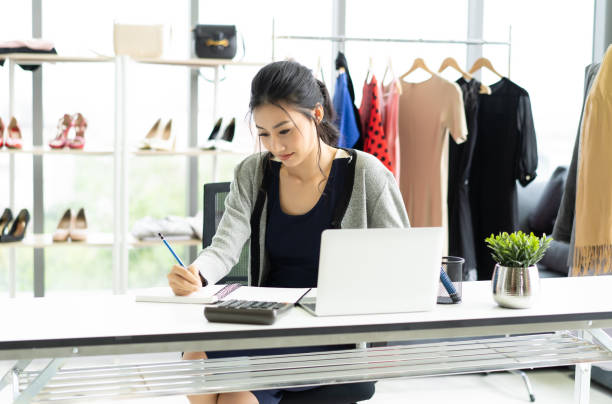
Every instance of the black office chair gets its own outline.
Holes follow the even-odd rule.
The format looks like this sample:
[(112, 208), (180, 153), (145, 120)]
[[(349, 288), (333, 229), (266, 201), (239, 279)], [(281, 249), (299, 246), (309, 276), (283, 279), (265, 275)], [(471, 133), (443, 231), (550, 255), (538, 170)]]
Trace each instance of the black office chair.
[[(309, 404), (313, 403), (324, 404), (348, 404), (368, 400), (374, 395), (375, 389), (374, 382), (365, 382), (361, 383), (354, 383), (323, 386), (308, 390), (296, 392), (286, 392), (280, 404)], [(204, 185), (203, 208), (203, 249), (210, 245), (225, 209), (225, 200), (230, 188), (230, 182), (210, 183)], [(250, 255), (249, 248), (250, 244), (248, 240), (244, 246), (238, 262), (232, 269), (229, 274), (217, 283), (227, 283), (238, 282), (246, 285), (248, 280), (249, 259)]]
[[(230, 182), (223, 182), (221, 183), (210, 183), (204, 185), (203, 204), (203, 249), (212, 244), (212, 240), (214, 236), (225, 209), (225, 198), (229, 192)], [(247, 240), (243, 248), (238, 262), (232, 269), (229, 274), (219, 281), (218, 284), (238, 283), (248, 285), (248, 277), (250, 250), (250, 244)]]

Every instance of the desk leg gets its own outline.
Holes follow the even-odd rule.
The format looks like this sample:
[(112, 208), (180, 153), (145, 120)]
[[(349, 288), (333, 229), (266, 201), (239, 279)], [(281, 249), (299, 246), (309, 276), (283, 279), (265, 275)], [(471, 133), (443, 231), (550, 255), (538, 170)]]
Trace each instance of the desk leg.
[(17, 376), (31, 363), (31, 360), (18, 360), (12, 368), (8, 370), (4, 376), (0, 380), (0, 391), (4, 389), (7, 385), (12, 384), (13, 386), (13, 395), (17, 391), (18, 393), (18, 385), (15, 385), (15, 381), (17, 380)]
[[(579, 363), (575, 365), (574, 404), (588, 404), (590, 400), (590, 390), (591, 368), (591, 363)], [(577, 333), (578, 337), (588, 341), (592, 342), (593, 336), (589, 330), (579, 330)]]
[(40, 392), (56, 373), (64, 364), (67, 360), (64, 358), (54, 358), (49, 363), (31, 383), (21, 392), (19, 392), (19, 386), (14, 386), (14, 399), (13, 404), (29, 404), (34, 397)]
[(591, 368), (591, 363), (581, 363), (575, 365), (575, 375), (574, 398), (574, 404), (588, 404), (590, 399), (590, 390)]

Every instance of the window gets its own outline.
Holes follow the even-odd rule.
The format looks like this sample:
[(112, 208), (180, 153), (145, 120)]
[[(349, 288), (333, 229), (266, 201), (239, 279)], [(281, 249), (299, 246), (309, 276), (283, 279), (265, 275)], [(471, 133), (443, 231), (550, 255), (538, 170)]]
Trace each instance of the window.
[[(512, 25), (512, 49), (510, 78), (529, 92), (538, 142), (539, 162), (538, 177), (546, 181), (558, 165), (569, 165), (576, 136), (583, 101), (584, 73), (585, 67), (591, 63), (592, 49), (594, 2), (576, 0), (562, 3), (549, 0), (535, 2), (524, 0), (502, 2), (489, 0), (484, 2), (484, 37), (493, 40), (505, 40), (508, 36), (508, 26)], [(507, 74), (508, 58), (503, 49), (490, 46), (483, 49), (483, 56), (488, 57), (500, 73)], [(496, 81), (496, 77), (486, 71), (483, 80), (487, 84)]]
[[(372, 2), (363, 0), (347, 2), (346, 35), (352, 37), (407, 39), (464, 40), (467, 36), (467, 1), (457, 1), (449, 0), (425, 2), (412, 0), (399, 2), (387, 0)], [(346, 53), (355, 87), (357, 102), (361, 101), (361, 87), (366, 76), (370, 57), (373, 59), (373, 71), (378, 81), (382, 80), (384, 72), (390, 57), (394, 72), (398, 76), (407, 71), (417, 57), (423, 58), (430, 69), (436, 72), (444, 58), (451, 56), (455, 58), (460, 65), (465, 65), (466, 55), (466, 45), (368, 42), (347, 42)], [(419, 71), (410, 76), (409, 81), (419, 81), (430, 76), (426, 73)], [(385, 84), (391, 77), (386, 76)]]

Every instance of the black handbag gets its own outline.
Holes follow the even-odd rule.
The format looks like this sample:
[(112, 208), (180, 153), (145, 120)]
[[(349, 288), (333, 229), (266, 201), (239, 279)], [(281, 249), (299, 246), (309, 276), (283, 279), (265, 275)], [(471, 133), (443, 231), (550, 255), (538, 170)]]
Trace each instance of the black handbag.
[(235, 25), (198, 25), (193, 29), (195, 44), (195, 53), (200, 58), (210, 58), (231, 59), (235, 57), (237, 50), (237, 41), (236, 36), (237, 34)]

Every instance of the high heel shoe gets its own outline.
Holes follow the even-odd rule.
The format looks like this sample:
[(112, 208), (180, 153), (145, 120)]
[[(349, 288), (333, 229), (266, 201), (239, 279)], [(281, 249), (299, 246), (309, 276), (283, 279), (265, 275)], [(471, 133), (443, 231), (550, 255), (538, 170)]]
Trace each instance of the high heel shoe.
[(220, 130), (222, 122), (222, 118), (219, 118), (213, 128), (208, 138), (208, 141), (211, 141), (217, 138), (219, 133), (220, 133)]
[(0, 218), (0, 241), (1, 243), (3, 241), (3, 237), (7, 228), (9, 224), (13, 218), (12, 211), (8, 208), (6, 208)]
[(13, 221), (10, 229), (8, 233), (2, 237), (2, 242), (17, 242), (22, 241), (25, 235), (27, 227), (30, 217), (29, 213), (27, 209), (22, 209), (17, 216)]
[[(236, 122), (234, 117), (230, 122), (225, 128), (222, 135), (220, 136), (216, 134), (215, 138), (209, 139), (200, 149), (207, 150), (231, 150), (231, 146), (230, 144), (234, 137)], [(220, 125), (220, 120), (216, 123)]]
[(22, 137), (20, 129), (15, 118), (16, 117), (12, 117), (10, 121), (9, 125), (7, 129), (7, 135), (6, 139), (4, 143), (7, 148), (16, 149), (22, 149)]
[(64, 114), (63, 118), (58, 121), (57, 129), (57, 133), (56, 137), (49, 142), (49, 146), (54, 149), (62, 149), (67, 145), (68, 141), (68, 134), (70, 129), (73, 125), (72, 117), (68, 114)]
[(81, 113), (77, 113), (73, 119), (73, 126), (75, 129), (75, 134), (74, 138), (73, 138), (68, 141), (68, 145), (70, 149), (83, 149), (85, 144), (85, 140), (84, 138), (85, 132), (87, 128), (87, 122)]
[(172, 131), (172, 119), (170, 119), (165, 126), (163, 131), (160, 137), (154, 139), (151, 143), (151, 147), (156, 150), (165, 151), (174, 151), (175, 149), (176, 139), (175, 135)]
[(88, 228), (84, 210), (83, 208), (80, 208), (77, 214), (72, 223), (70, 230), (70, 237), (72, 241), (86, 241), (87, 237)]
[(227, 142), (232, 142), (233, 138), (234, 138), (235, 130), (236, 119), (232, 117), (230, 124), (226, 127), (221, 139)]
[(52, 236), (53, 242), (63, 242), (67, 241), (70, 234), (71, 224), (73, 220), (73, 217), (71, 209), (65, 210), (65, 212), (59, 222), (57, 227)]
[(222, 120), (224, 118), (219, 118), (215, 124), (206, 142), (201, 146), (200, 145), (200, 149), (207, 150), (211, 150), (215, 149), (215, 144), (217, 141), (221, 132), (221, 128)]
[(151, 143), (154, 139), (158, 137), (160, 133), (161, 119), (162, 118), (159, 118), (152, 127), (147, 134), (144, 139), (142, 139), (140, 144), (138, 149), (145, 150), (151, 149)]
[(0, 119), (0, 149), (3, 145), (4, 143), (4, 128), (5, 130), (4, 124), (1, 118)]

